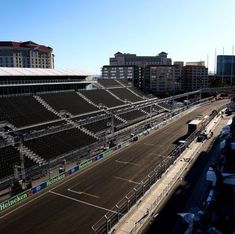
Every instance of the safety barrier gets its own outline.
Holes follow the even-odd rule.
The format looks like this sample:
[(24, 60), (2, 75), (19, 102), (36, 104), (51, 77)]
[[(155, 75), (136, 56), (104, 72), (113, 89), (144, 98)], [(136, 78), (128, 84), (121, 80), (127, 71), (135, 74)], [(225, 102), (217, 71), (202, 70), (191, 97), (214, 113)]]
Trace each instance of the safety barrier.
[(67, 176), (70, 176), (86, 168), (91, 164), (96, 161), (100, 160), (106, 157), (112, 153), (112, 152), (128, 145), (130, 141), (126, 141), (113, 147), (101, 153), (100, 153), (89, 159), (85, 160), (81, 162), (77, 165), (71, 168), (65, 172), (61, 173), (58, 175), (49, 179), (50, 180), (45, 181), (30, 189), (19, 194), (4, 201), (0, 203), (0, 212), (1, 212), (24, 200), (33, 195), (50, 186), (62, 180)]
[[(108, 212), (96, 223), (92, 227), (93, 231), (98, 234), (105, 234), (109, 232), (115, 224), (117, 224), (122, 217), (129, 212), (129, 211), (134, 205), (138, 205), (139, 200), (151, 187), (155, 182), (157, 182), (168, 169), (176, 160), (189, 145), (195, 140), (199, 133), (194, 132), (186, 138), (185, 142), (176, 147), (166, 158), (162, 160), (160, 164), (149, 174), (132, 190), (120, 201), (110, 210), (117, 211), (115, 212)], [(156, 207), (172, 186), (176, 181), (178, 177), (170, 182), (164, 190), (159, 196), (154, 203), (153, 206)], [(218, 112), (225, 108), (223, 107), (218, 108), (217, 112), (212, 112), (204, 126), (204, 128), (214, 119)], [(145, 212), (147, 212), (139, 221), (135, 226), (131, 233), (135, 233), (135, 230), (143, 223), (145, 218), (147, 218), (149, 210)]]
[[(136, 203), (138, 199), (144, 195), (144, 194), (151, 186), (154, 183), (158, 180), (171, 164), (173, 164), (176, 159), (189, 144), (195, 139), (196, 135), (194, 133), (186, 139), (186, 143), (180, 145), (167, 157), (162, 161), (160, 166), (159, 166), (151, 173), (147, 176), (146, 180), (143, 180), (141, 186), (137, 186), (134, 190), (134, 195), (129, 194), (124, 198), (125, 202), (121, 201), (122, 212), (119, 211), (119, 203), (113, 208), (117, 210), (117, 214), (111, 213), (107, 213), (101, 220), (104, 218), (105, 222), (101, 221), (98, 222), (102, 224), (96, 224), (91, 228), (97, 233), (106, 233), (104, 232), (100, 232), (100, 226), (102, 231), (105, 224), (106, 232), (111, 229), (112, 226), (118, 222), (121, 217)], [(22, 201), (44, 189), (58, 182), (68, 176), (74, 175), (76, 173), (86, 168), (91, 164), (96, 161), (98, 161), (108, 156), (114, 151), (118, 150), (130, 144), (133, 139), (129, 139), (103, 152), (98, 154), (91, 158), (81, 162), (74, 167), (58, 175), (47, 180), (32, 188), (6, 200), (0, 203), (0, 212), (1, 212), (14, 205)], [(168, 121), (164, 121), (156, 126), (157, 130), (160, 126), (164, 126)], [(210, 116), (209, 121), (214, 117), (216, 113), (214, 113), (213, 116)], [(225, 107), (221, 107), (220, 110), (224, 108)], [(139, 134), (140, 137), (143, 134)], [(171, 118), (175, 118), (175, 116)]]

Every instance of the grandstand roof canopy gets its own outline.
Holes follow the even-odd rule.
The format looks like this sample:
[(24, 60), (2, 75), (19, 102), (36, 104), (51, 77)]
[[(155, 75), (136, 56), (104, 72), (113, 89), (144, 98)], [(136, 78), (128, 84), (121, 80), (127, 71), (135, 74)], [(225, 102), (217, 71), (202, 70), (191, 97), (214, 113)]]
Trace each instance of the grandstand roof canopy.
[(0, 67), (0, 76), (88, 76), (89, 74), (85, 71), (73, 69), (54, 69), (36, 68), (16, 68), (4, 67)]

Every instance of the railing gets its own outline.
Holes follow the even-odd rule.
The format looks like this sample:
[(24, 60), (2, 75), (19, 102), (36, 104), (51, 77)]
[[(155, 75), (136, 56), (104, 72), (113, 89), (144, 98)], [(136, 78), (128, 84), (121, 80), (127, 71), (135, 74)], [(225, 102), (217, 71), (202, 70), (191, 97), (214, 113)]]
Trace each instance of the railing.
[[(186, 138), (185, 142), (176, 147), (166, 158), (161, 161), (160, 165), (156, 166), (157, 167), (142, 180), (142, 181), (111, 209), (116, 212), (109, 212), (104, 215), (97, 223), (92, 226), (93, 231), (98, 234), (105, 234), (109, 232), (112, 228), (134, 205), (138, 205), (139, 200), (150, 188), (153, 184), (161, 178), (161, 177), (182, 153), (196, 138), (199, 134), (199, 132), (194, 132)], [(152, 205), (152, 207), (156, 207), (172, 186), (176, 182), (177, 178), (174, 178), (156, 199)], [(149, 210), (147, 210), (145, 215), (137, 222), (134, 228), (130, 233), (136, 233), (138, 226), (142, 225), (145, 220), (149, 214)], [(209, 116), (209, 120), (205, 123), (204, 128), (218, 113), (214, 112)], [(217, 109), (218, 112), (222, 110), (226, 106), (223, 106)]]

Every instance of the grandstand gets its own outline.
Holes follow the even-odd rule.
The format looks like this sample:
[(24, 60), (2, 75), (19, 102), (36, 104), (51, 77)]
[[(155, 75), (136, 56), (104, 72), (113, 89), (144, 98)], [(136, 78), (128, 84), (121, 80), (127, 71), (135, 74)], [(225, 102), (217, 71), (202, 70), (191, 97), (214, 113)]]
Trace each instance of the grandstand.
[(106, 91), (102, 89), (98, 90), (92, 90), (80, 91), (85, 97), (89, 99), (97, 105), (103, 105), (107, 107), (113, 107), (125, 104), (125, 103), (117, 99), (111, 95)]
[(68, 130), (58, 132), (54, 134), (51, 134), (34, 139), (24, 142), (25, 145), (29, 148), (35, 153), (42, 157), (43, 159), (48, 160), (55, 158), (64, 154), (93, 143), (97, 140), (77, 129), (78, 128), (73, 128)]
[(53, 120), (54, 120), (58, 117), (49, 111), (36, 100), (33, 96), (29, 95), (25, 96), (5, 97), (0, 97), (0, 110), (1, 114), (0, 117), (0, 121), (6, 121), (10, 123), (16, 127), (20, 127), (46, 122)]
[[(83, 89), (92, 81), (86, 81), (86, 74), (75, 72), (70, 72), (55, 70), (51, 70), (43, 71), (39, 69), (14, 69), (0, 69), (0, 164), (0, 178), (6, 180), (9, 176), (9, 181), (12, 181), (12, 176), (14, 172), (14, 166), (20, 163), (20, 148), (18, 143), (22, 141), (23, 153), (25, 160), (25, 167), (31, 169), (32, 166), (40, 171), (41, 166), (46, 165), (51, 161), (56, 162), (59, 159), (72, 156), (78, 160), (81, 155), (77, 153), (82, 149), (91, 150), (94, 145), (103, 144), (103, 136), (110, 133), (147, 118), (150, 108), (148, 103), (145, 104), (146, 99), (141, 92), (131, 87), (131, 83), (126, 80), (99, 80), (100, 85), (97, 89), (89, 90)], [(159, 112), (166, 110), (158, 106)]]
[[(95, 122), (85, 125), (83, 126), (87, 129), (94, 133), (98, 133), (102, 131), (106, 131), (111, 129), (111, 119), (109, 118), (110, 119), (106, 119)], [(114, 127), (119, 125), (123, 123), (118, 119), (114, 117)]]
[(67, 91), (69, 92), (53, 93), (52, 93), (40, 95), (41, 98), (53, 108), (58, 112), (63, 111), (68, 112), (74, 115), (78, 115), (95, 111), (99, 110), (98, 109), (98, 108), (92, 105), (79, 96), (76, 92), (72, 91)]
[(134, 110), (136, 111), (132, 111), (124, 114), (119, 115), (121, 118), (127, 120), (125, 121), (130, 121), (142, 119), (148, 116), (144, 115), (146, 114), (138, 110)]
[(110, 91), (124, 101), (135, 102), (143, 100), (142, 98), (136, 95), (132, 92), (125, 88), (117, 88), (115, 89), (109, 89), (109, 91)]
[(116, 81), (122, 84), (122, 86), (128, 87), (132, 87), (133, 85), (132, 86), (132, 81), (130, 81), (126, 79), (119, 79)]
[(121, 87), (123, 86), (119, 83), (115, 81), (117, 80), (113, 79), (98, 79), (98, 83), (105, 88), (117, 87)]
[[(15, 147), (11, 146), (6, 146), (8, 147), (0, 148), (0, 179), (11, 175), (14, 174), (14, 169), (15, 165), (20, 165), (20, 156), (19, 152)], [(27, 158), (25, 158), (25, 164), (24, 164), (26, 168), (32, 167), (32, 166), (36, 164), (31, 160)]]

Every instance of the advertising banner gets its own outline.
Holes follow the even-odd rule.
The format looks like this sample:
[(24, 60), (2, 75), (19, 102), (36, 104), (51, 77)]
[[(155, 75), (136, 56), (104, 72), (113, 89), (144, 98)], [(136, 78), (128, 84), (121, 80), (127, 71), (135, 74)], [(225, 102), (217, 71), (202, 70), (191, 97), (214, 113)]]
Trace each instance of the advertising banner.
[(86, 160), (82, 162), (79, 164), (79, 168), (82, 169), (86, 167), (90, 164), (92, 163), (92, 159), (87, 159), (89, 160)]
[(104, 153), (103, 151), (103, 156), (105, 157), (114, 151), (112, 150), (114, 149), (110, 149), (106, 150)]
[(50, 179), (46, 182), (46, 187), (47, 187), (63, 179), (64, 177), (65, 179), (65, 173), (64, 172), (60, 174), (59, 175), (54, 177)]
[(0, 203), (0, 212), (16, 204), (25, 199), (29, 197), (29, 192), (31, 191), (27, 191), (23, 192), (7, 200)]
[(32, 194), (34, 194), (40, 191), (45, 188), (46, 188), (47, 185), (46, 182), (42, 182), (41, 184), (37, 185), (37, 186), (32, 188), (31, 191)]
[(79, 166), (78, 165), (74, 167), (70, 169), (69, 169), (67, 173), (69, 174), (67, 175), (71, 175), (78, 171), (79, 171)]
[(96, 161), (102, 159), (103, 158), (103, 154), (99, 154), (97, 155), (96, 155), (95, 159), (96, 157)]

